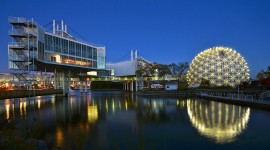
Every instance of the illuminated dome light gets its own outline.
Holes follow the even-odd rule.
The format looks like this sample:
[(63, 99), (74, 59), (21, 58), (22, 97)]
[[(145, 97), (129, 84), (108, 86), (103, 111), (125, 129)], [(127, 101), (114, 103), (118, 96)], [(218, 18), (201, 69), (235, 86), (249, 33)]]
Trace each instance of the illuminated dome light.
[(248, 81), (249, 77), (250, 77), (249, 72), (249, 70), (246, 62), (244, 58), (238, 53), (234, 50), (230, 48), (224, 47), (214, 47), (212, 48), (206, 49), (206, 50), (200, 53), (193, 59), (187, 74), (187, 78), (189, 85), (191, 85), (200, 84), (202, 79), (207, 79), (210, 81), (210, 85), (213, 86), (229, 86), (234, 87), (240, 83), (238, 82), (244, 81)]
[(212, 139), (215, 143), (222, 144), (233, 142), (237, 136), (242, 133), (247, 126), (250, 114), (250, 108), (247, 107), (237, 106), (221, 103), (211, 101), (210, 103), (203, 103), (203, 101), (193, 100), (187, 100), (187, 107), (188, 115), (193, 126), (198, 130), (200, 134), (208, 138)]

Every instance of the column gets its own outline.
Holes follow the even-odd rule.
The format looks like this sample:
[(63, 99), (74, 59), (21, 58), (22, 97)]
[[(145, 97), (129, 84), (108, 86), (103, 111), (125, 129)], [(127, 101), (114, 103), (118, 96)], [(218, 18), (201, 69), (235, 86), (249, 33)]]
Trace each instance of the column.
[(83, 92), (82, 82), (80, 81), (79, 80), (80, 86), (80, 92)]
[(56, 73), (57, 75), (56, 70), (55, 68), (54, 77), (54, 89), (57, 89), (57, 83), (56, 85), (57, 80)]
[(131, 80), (130, 89), (133, 93), (133, 80)]
[(135, 86), (135, 90), (137, 93), (138, 89), (138, 82), (136, 77)]
[(129, 82), (127, 82), (127, 91), (131, 90), (129, 88)]
[(62, 81), (63, 97), (64, 95), (65, 97), (66, 91), (66, 87), (65, 89), (66, 85), (65, 83), (66, 77), (65, 73), (61, 73)]
[(85, 86), (85, 91), (83, 92), (87, 93), (87, 81), (83, 82), (86, 84), (84, 84)]

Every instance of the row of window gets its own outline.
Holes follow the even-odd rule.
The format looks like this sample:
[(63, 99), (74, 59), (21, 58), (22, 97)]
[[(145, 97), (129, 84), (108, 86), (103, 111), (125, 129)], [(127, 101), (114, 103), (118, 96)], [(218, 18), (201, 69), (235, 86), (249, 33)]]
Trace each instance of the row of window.
[(68, 40), (50, 35), (45, 34), (45, 50), (59, 53), (68, 54), (74, 56), (81, 57), (89, 59), (93, 59), (96, 60), (97, 58), (97, 48), (85, 45)]
[(65, 64), (78, 65), (86, 67), (97, 68), (97, 61), (87, 60), (89, 59), (84, 59), (73, 57), (62, 55), (48, 54), (47, 52), (46, 57), (46, 61), (50, 61), (62, 64)]

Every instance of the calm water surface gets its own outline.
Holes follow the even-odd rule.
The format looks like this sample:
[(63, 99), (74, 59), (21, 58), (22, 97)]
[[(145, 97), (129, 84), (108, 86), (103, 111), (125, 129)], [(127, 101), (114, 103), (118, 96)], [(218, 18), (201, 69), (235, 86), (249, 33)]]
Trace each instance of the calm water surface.
[(8, 122), (14, 124), (17, 136), (28, 138), (37, 138), (45, 141), (55, 147), (63, 149), (182, 149), (270, 149), (270, 112), (250, 108), (241, 106), (227, 104), (201, 99), (182, 99), (170, 98), (138, 97), (129, 93), (118, 91), (94, 91), (81, 94), (78, 92), (74, 91), (72, 96), (68, 98), (49, 96), (36, 97), (35, 100), (23, 99), (0, 100), (0, 120), (8, 120)]

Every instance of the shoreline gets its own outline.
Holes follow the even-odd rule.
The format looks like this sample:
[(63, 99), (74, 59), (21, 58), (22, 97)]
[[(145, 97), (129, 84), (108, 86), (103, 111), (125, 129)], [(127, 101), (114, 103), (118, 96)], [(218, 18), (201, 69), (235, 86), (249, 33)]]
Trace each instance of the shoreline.
[(0, 100), (16, 98), (20, 98), (33, 97), (34, 95), (37, 96), (49, 95), (58, 94), (63, 94), (63, 90), (61, 89), (48, 89), (46, 90), (21, 90), (5, 91), (0, 91)]
[[(145, 91), (141, 92), (137, 92), (136, 95), (146, 97), (168, 97), (183, 98), (187, 97), (192, 98), (196, 97), (198, 98), (202, 98), (206, 100), (221, 102), (229, 104), (237, 105), (255, 108), (266, 110), (270, 111), (270, 101), (268, 100), (249, 99), (233, 99), (229, 97), (216, 96), (208, 95), (200, 95), (201, 91), (159, 91)], [(228, 90), (227, 94), (230, 93)]]

